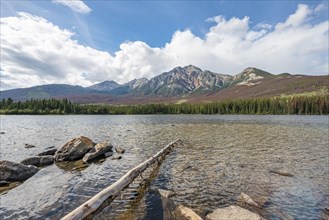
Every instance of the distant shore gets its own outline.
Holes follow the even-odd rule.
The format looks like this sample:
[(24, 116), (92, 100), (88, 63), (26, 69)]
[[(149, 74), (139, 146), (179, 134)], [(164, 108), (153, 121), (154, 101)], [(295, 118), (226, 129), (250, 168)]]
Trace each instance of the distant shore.
[(126, 105), (113, 105), (91, 104), (77, 104), (65, 99), (60, 100), (54, 99), (31, 100), (14, 102), (12, 98), (4, 99), (0, 102), (0, 114), (25, 115), (45, 115), (88, 114), (130, 115), (157, 114), (226, 114), (257, 115), (329, 115), (329, 95), (322, 95), (320, 96), (292, 96), (261, 98), (256, 98), (229, 100), (207, 103), (193, 104), (189, 103), (171, 104), (164, 103), (154, 104)]

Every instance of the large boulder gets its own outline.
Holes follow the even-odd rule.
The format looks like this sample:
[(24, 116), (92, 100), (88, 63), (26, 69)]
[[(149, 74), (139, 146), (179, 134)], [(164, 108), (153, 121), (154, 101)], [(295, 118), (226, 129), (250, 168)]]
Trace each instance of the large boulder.
[(181, 205), (180, 205), (176, 207), (175, 214), (176, 219), (183, 220), (202, 220), (202, 218), (198, 215), (191, 209), (183, 206)]
[(101, 142), (103, 143), (99, 143), (95, 146), (86, 154), (84, 156), (82, 160), (85, 162), (87, 162), (97, 158), (101, 156), (105, 156), (104, 154), (110, 151), (112, 151), (113, 146), (110, 143), (106, 142)]
[(19, 181), (23, 181), (29, 178), (39, 171), (40, 170), (36, 167), (32, 165), (28, 165), (28, 166), (18, 163), (2, 160), (4, 161), (0, 161), (0, 181), (6, 181), (10, 182)]
[(54, 158), (55, 157), (47, 155), (49, 156), (36, 156), (25, 159), (22, 161), (21, 162), (22, 164), (27, 165), (41, 166), (45, 166), (50, 165), (54, 163)]
[(264, 220), (264, 218), (263, 218), (257, 214), (250, 211), (246, 209), (242, 208), (238, 206), (231, 205), (231, 206), (223, 208), (219, 208), (214, 211), (206, 216), (206, 220), (224, 220), (222, 219), (229, 220), (247, 220), (245, 219), (252, 220)]
[(55, 156), (55, 160), (59, 162), (64, 161), (71, 161), (80, 159), (89, 151), (94, 147), (94, 144), (91, 139), (88, 138), (83, 136), (81, 136), (73, 139), (65, 144), (59, 149), (56, 151)]

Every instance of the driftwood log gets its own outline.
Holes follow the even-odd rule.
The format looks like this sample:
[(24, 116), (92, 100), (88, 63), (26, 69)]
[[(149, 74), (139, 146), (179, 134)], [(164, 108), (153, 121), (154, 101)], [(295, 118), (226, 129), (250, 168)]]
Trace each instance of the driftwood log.
[(98, 210), (103, 204), (105, 202), (110, 198), (115, 198), (118, 194), (132, 183), (134, 179), (140, 175), (144, 170), (157, 161), (161, 157), (167, 155), (176, 144), (178, 144), (179, 140), (175, 140), (156, 153), (155, 155), (149, 158), (149, 159), (138, 165), (129, 171), (117, 181), (100, 192), (87, 201), (71, 212), (62, 218), (62, 220), (78, 220), (86, 218)]

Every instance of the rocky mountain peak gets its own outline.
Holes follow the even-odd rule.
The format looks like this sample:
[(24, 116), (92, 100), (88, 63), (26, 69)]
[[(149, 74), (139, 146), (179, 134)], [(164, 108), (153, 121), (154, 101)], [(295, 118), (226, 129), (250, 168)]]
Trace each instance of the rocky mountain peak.
[(107, 80), (100, 83), (96, 84), (95, 84), (87, 88), (94, 90), (99, 91), (110, 91), (120, 86), (121, 85), (116, 82), (112, 80)]

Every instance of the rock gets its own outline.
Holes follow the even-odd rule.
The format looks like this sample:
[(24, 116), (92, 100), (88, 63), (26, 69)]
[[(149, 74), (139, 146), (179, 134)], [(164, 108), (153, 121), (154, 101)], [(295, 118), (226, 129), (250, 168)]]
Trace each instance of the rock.
[(71, 161), (80, 159), (89, 151), (94, 147), (94, 143), (89, 138), (82, 136), (73, 139), (65, 144), (59, 149), (56, 151), (55, 155), (55, 159), (57, 162), (64, 161)]
[(176, 193), (172, 191), (168, 190), (160, 189), (158, 189), (159, 194), (163, 197), (168, 198), (173, 196), (177, 194)]
[(7, 186), (11, 183), (7, 181), (0, 181), (0, 187)]
[(80, 165), (71, 169), (71, 171), (81, 171), (88, 167), (88, 164), (83, 164), (81, 165)]
[(38, 154), (38, 156), (41, 156), (52, 155), (52, 156), (56, 153), (57, 149), (51, 149), (47, 150), (43, 152)]
[(22, 161), (21, 162), (22, 164), (27, 165), (32, 165), (40, 167), (41, 166), (45, 166), (50, 165), (54, 163), (54, 157), (49, 155), (47, 156), (36, 156), (25, 159)]
[(83, 161), (82, 160), (81, 158), (80, 160), (72, 161), (66, 161), (60, 162), (56, 162), (55, 165), (61, 169), (66, 170), (64, 171), (78, 170), (82, 170), (88, 167), (88, 164)]
[(108, 151), (110, 152), (106, 152), (105, 155), (104, 153), (105, 157), (109, 157), (113, 155), (113, 152), (112, 151)]
[(9, 184), (4, 186), (0, 186), (0, 193), (3, 194), (4, 194), (11, 189), (16, 187), (16, 186), (20, 185), (20, 182), (10, 182)]
[(6, 133), (2, 131), (1, 133), (0, 131), (0, 134), (4, 134)]
[(103, 143), (99, 143), (95, 146), (86, 154), (84, 156), (82, 160), (85, 162), (91, 161), (92, 160), (100, 156), (103, 156), (107, 152), (112, 151), (113, 146), (110, 143), (106, 142), (101, 142)]
[(116, 156), (112, 157), (112, 160), (118, 160), (122, 159), (122, 156)]
[(257, 214), (250, 211), (242, 208), (238, 206), (231, 205), (231, 206), (223, 208), (219, 208), (214, 211), (206, 216), (206, 220), (224, 220), (222, 219), (229, 220), (247, 220), (245, 219), (252, 220), (264, 220), (264, 218), (263, 218)]
[(183, 206), (182, 205), (178, 205), (175, 211), (175, 219), (184, 220), (202, 220), (202, 218), (198, 215), (191, 209)]
[(115, 147), (115, 151), (120, 154), (123, 154), (125, 151), (125, 149), (119, 147)]
[(242, 200), (244, 202), (249, 205), (254, 206), (260, 208), (261, 208), (259, 204), (254, 201), (251, 197), (246, 194), (242, 192), (240, 195), (240, 197)]
[(22, 164), (3, 160), (4, 161), (0, 161), (0, 181), (7, 181), (11, 182), (18, 181), (23, 181), (29, 178), (39, 171), (39, 169), (37, 167), (30, 165), (27, 166)]
[(293, 177), (293, 174), (290, 173), (285, 171), (279, 170), (271, 170), (268, 172), (278, 174), (279, 175)]
[(30, 144), (25, 144), (25, 148), (33, 148), (37, 146)]
[(53, 149), (56, 147), (54, 146), (49, 146), (51, 147), (47, 147), (46, 150)]

